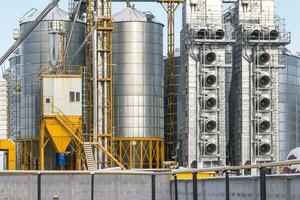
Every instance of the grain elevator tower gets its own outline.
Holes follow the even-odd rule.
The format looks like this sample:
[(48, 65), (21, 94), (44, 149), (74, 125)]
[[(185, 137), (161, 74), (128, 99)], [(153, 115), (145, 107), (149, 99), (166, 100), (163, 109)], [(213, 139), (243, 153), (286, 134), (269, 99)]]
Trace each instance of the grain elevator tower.
[(290, 34), (280, 30), (275, 13), (275, 0), (239, 0), (234, 6), (232, 10), (233, 14), (232, 20), (234, 24), (237, 40), (234, 46), (233, 51), (234, 55), (233, 60), (232, 83), (230, 93), (230, 103), (229, 107), (230, 113), (230, 129), (229, 158), (230, 164), (236, 165), (253, 164), (263, 162), (278, 161), (279, 157), (278, 121), (278, 69), (285, 67), (284, 60), (282, 56), (282, 47), (290, 42)]
[(225, 165), (226, 159), (225, 128), (225, 68), (230, 67), (231, 63), (226, 60), (226, 48), (232, 41), (231, 35), (226, 33), (223, 21), (222, 8), (223, 0), (193, 0), (191, 1), (185, 1), (183, 5), (183, 29), (181, 33), (181, 50), (182, 66), (180, 90), (180, 96), (185, 100), (178, 100), (179, 110), (183, 107), (183, 111), (178, 113), (178, 125), (179, 131), (184, 137), (178, 148), (182, 148), (183, 155), (179, 159), (180, 165), (190, 168), (194, 168), (214, 166)]

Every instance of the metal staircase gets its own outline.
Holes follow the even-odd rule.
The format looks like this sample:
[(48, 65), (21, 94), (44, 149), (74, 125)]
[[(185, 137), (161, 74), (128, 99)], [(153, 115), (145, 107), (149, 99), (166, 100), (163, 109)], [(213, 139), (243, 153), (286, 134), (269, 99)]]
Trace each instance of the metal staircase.
[(97, 170), (96, 164), (95, 162), (93, 153), (92, 148), (92, 144), (89, 142), (83, 142), (83, 144), (85, 155), (86, 162), (87, 164), (87, 168), (89, 171), (93, 171)]
[(94, 143), (88, 142), (84, 142), (80, 137), (78, 133), (78, 127), (75, 127), (71, 121), (65, 116), (63, 112), (56, 108), (56, 113), (55, 117), (59, 122), (60, 124), (64, 126), (76, 141), (78, 143), (82, 144), (84, 150), (86, 163), (87, 164), (87, 168), (89, 171), (93, 171), (97, 170), (97, 166), (94, 158), (93, 149), (93, 145), (99, 149), (107, 155), (112, 161), (113, 162), (117, 164), (121, 169), (126, 170), (122, 163), (119, 162), (101, 143), (95, 142)]

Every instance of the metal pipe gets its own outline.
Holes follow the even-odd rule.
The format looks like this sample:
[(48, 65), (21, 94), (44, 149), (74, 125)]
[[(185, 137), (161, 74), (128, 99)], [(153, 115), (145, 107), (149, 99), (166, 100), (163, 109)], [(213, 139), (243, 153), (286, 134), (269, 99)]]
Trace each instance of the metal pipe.
[(92, 32), (91, 32), (87, 35), (85, 39), (80, 45), (72, 56), (70, 60), (70, 62), (69, 66), (71, 66), (73, 62), (80, 52), (85, 46), (87, 42), (91, 39), (93, 35), (93, 31), (96, 30), (96, 26), (94, 26), (92, 30)]
[(79, 14), (80, 8), (82, 1), (83, 0), (79, 0), (78, 5), (75, 16), (74, 17), (74, 21), (73, 21), (71, 29), (69, 38), (64, 52), (64, 62), (66, 58), (66, 57), (69, 47), (73, 34), (73, 33), (77, 19)]
[(231, 166), (216, 167), (210, 168), (193, 169), (179, 170), (174, 170), (173, 169), (172, 174), (177, 174), (198, 172), (207, 172), (226, 171), (236, 171), (241, 169), (245, 169), (264, 168), (262, 167), (266, 168), (277, 167), (295, 165), (300, 165), (300, 159), (296, 160), (291, 160), (274, 162), (266, 163), (261, 163), (250, 165)]
[(0, 59), (0, 65), (2, 65), (5, 61), (18, 47), (29, 35), (37, 26), (47, 15), (58, 3), (61, 0), (52, 0), (47, 6), (37, 17), (30, 27), (26, 30), (24, 34), (22, 34), (20, 38), (12, 45)]
[(235, 171), (241, 169), (263, 168), (279, 167), (282, 166), (300, 165), (300, 160), (290, 160), (286, 161), (283, 161), (267, 163), (263, 163), (252, 165), (230, 166), (219, 167), (209, 168), (195, 169), (187, 170), (189, 169), (179, 170), (166, 171), (158, 172), (143, 171), (139, 170), (138, 171), (134, 170), (99, 170), (94, 172), (82, 171), (28, 171), (19, 171), (15, 170), (7, 171), (0, 171), (0, 175), (3, 174), (33, 174), (31, 175), (40, 174), (49, 174), (47, 175), (54, 174), (89, 174), (93, 173), (98, 174), (118, 174), (123, 175), (121, 174), (132, 175), (171, 175), (189, 173), (211, 172), (222, 171)]

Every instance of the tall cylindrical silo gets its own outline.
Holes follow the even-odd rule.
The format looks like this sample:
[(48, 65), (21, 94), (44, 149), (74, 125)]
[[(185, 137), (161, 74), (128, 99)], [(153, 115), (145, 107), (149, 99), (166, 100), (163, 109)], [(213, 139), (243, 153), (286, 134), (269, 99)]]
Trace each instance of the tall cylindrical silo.
[(113, 48), (113, 99), (114, 137), (116, 153), (117, 158), (129, 168), (153, 168), (162, 166), (164, 146), (163, 144), (164, 132), (163, 87), (163, 25), (155, 20), (153, 15), (143, 13), (132, 7), (128, 7), (114, 15)]
[[(57, 7), (56, 6), (33, 31), (22, 44), (21, 48), (22, 50), (22, 56), (21, 63), (22, 61), (21, 93), (22, 97), (21, 102), (21, 138), (33, 138), (38, 136), (39, 118), (40, 112), (39, 110), (40, 104), (39, 100), (40, 96), (40, 90), (38, 74), (39, 67), (50, 65), (57, 65), (61, 58), (64, 52), (64, 48), (71, 31), (72, 21), (69, 17), (68, 13)], [(69, 63), (69, 58), (73, 55), (84, 39), (85, 35), (85, 23), (77, 22), (75, 26), (65, 63)], [(34, 21), (35, 17), (30, 17), (22, 20), (20, 23), (21, 34), (27, 30)], [(72, 64), (83, 65), (85, 59), (83, 51), (81, 54), (76, 57)]]
[[(21, 94), (20, 90), (21, 60), (21, 55), (20, 48), (18, 48), (12, 55), (9, 59), (9, 67), (6, 73), (5, 77), (7, 81), (8, 97), (8, 132), (7, 137), (14, 140), (20, 138), (20, 108)], [(20, 152), (21, 148), (20, 144), (17, 143), (16, 147), (17, 149), (17, 166), (20, 166), (21, 158), (21, 154)]]
[(8, 137), (11, 139), (15, 139), (19, 137), (20, 129), (20, 102), (21, 98), (20, 89), (20, 78), (21, 58), (21, 54), (20, 49), (17, 49), (11, 57), (10, 56), (9, 63), (9, 68), (7, 71), (7, 78), (6, 76), (8, 87), (8, 102), (9, 126), (8, 131), (9, 129)]
[[(67, 42), (69, 39), (73, 22), (68, 13), (56, 6), (33, 31), (24, 41), (21, 46), (21, 99), (20, 130), (21, 134), (20, 139), (33, 140), (39, 137), (40, 107), (40, 88), (39, 73), (42, 67), (50, 69), (57, 68), (61, 66), (84, 66), (85, 62), (85, 50), (81, 51), (74, 59), (72, 57), (85, 39), (85, 23), (79, 20), (76, 22), (65, 59), (64, 56)], [(29, 17), (24, 17), (20, 22), (20, 26), (21, 34), (25, 32), (32, 24), (35, 20), (35, 16), (31, 16)], [(30, 164), (24, 163), (25, 169), (30, 169), (38, 167), (38, 159), (35, 158), (30, 160)], [(53, 162), (51, 160), (54, 156), (54, 150), (50, 147), (44, 151), (46, 151), (48, 155), (53, 154), (53, 155), (45, 158), (45, 164)], [(38, 155), (37, 147), (33, 155)], [(26, 146), (26, 141), (22, 143)], [(71, 59), (73, 59), (71, 64)]]
[(279, 76), (279, 112), (279, 160), (285, 160), (291, 150), (295, 148), (300, 146), (300, 80), (300, 56), (297, 56), (287, 52), (287, 67), (279, 70)]

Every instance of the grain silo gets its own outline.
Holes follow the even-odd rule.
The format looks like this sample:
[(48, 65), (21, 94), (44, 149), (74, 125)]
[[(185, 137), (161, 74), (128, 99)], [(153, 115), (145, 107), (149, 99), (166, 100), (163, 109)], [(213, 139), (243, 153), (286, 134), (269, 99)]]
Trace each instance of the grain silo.
[(132, 7), (128, 7), (114, 15), (113, 48), (113, 110), (116, 157), (129, 168), (157, 168), (162, 166), (164, 150), (163, 137), (164, 137), (163, 92), (163, 25), (155, 20), (154, 16), (150, 13), (143, 13)]
[[(71, 63), (70, 62), (71, 56), (75, 54), (76, 51), (85, 38), (85, 23), (78, 20), (75, 25), (69, 47), (65, 56), (66, 44), (69, 39), (73, 20), (69, 18), (69, 14), (58, 7), (55, 7), (43, 20), (25, 40), (21, 46), (21, 50), (22, 54), (21, 59), (21, 76), (20, 80), (21, 84), (20, 133), (20, 138), (25, 149), (30, 149), (25, 145), (30, 141), (36, 141), (39, 136), (40, 106), (40, 85), (39, 74), (44, 70), (58, 69), (61, 66), (74, 66), (83, 65), (85, 61), (84, 51), (81, 51)], [(32, 159), (22, 161), (22, 169), (27, 169), (38, 168), (39, 162), (36, 158), (38, 154), (38, 148), (31, 148), (30, 153)], [(21, 34), (25, 32), (32, 24), (35, 19), (35, 15), (24, 17), (20, 22), (20, 26)], [(49, 156), (50, 159), (56, 156)], [(50, 148), (49, 153), (53, 152)], [(53, 161), (49, 161), (50, 164)]]

